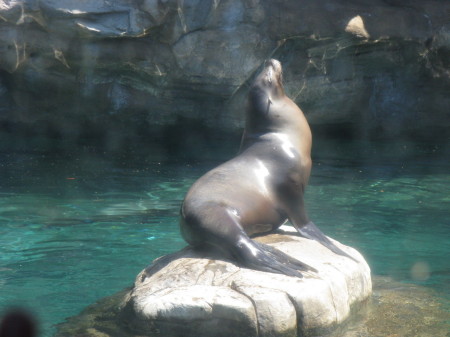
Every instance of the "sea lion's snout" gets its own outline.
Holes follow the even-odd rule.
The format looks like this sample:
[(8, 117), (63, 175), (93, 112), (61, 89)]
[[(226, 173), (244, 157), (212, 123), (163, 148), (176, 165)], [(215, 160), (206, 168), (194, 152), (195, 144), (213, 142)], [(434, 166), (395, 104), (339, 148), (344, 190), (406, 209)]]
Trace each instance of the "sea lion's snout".
[(265, 61), (264, 65), (266, 69), (272, 68), (275, 74), (281, 74), (282, 70), (282, 68), (281, 64), (278, 60), (274, 59), (269, 59)]
[(265, 66), (266, 68), (270, 66), (271, 67), (275, 69), (281, 69), (281, 64), (278, 60), (274, 59), (269, 59), (265, 61)]

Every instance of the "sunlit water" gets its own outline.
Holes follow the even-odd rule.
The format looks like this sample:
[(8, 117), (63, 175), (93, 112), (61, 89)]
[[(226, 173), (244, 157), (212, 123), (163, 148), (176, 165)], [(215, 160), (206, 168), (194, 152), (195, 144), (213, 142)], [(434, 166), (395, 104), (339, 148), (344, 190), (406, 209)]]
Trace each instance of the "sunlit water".
[[(31, 309), (40, 320), (42, 336), (51, 336), (55, 331), (54, 325), (80, 312), (83, 308), (101, 298), (112, 294), (132, 284), (137, 273), (157, 257), (177, 250), (185, 246), (178, 229), (178, 213), (182, 198), (195, 179), (231, 154), (227, 153), (204, 161), (162, 162), (149, 154), (145, 157), (124, 158), (81, 151), (72, 154), (0, 153), (0, 308), (19, 305)], [(310, 216), (325, 233), (362, 251), (375, 275), (388, 275), (401, 282), (413, 282), (435, 289), (445, 307), (450, 308), (450, 217), (449, 206), (450, 168), (448, 152), (442, 145), (409, 144), (340, 143), (318, 141), (314, 148), (314, 166), (306, 197)]]

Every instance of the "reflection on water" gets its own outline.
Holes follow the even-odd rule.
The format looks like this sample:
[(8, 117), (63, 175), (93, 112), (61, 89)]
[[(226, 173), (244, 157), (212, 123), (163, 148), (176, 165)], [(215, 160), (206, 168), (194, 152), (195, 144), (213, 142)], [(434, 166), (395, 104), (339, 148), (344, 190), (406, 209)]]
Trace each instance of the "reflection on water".
[[(206, 162), (163, 162), (148, 155), (125, 159), (87, 152), (63, 155), (0, 153), (0, 309), (9, 305), (22, 305), (34, 311), (42, 323), (43, 336), (50, 336), (55, 332), (54, 325), (62, 322), (66, 317), (75, 315), (85, 307), (132, 284), (136, 274), (158, 256), (180, 249), (185, 245), (178, 231), (178, 214), (181, 201), (190, 184), (204, 172), (225, 158), (215, 158)], [(446, 309), (450, 310), (449, 217), (448, 207), (450, 174), (447, 150), (433, 145), (315, 142), (314, 165), (306, 199), (310, 216), (325, 233), (360, 250), (368, 260), (374, 274), (390, 276), (404, 284), (413, 283), (433, 289), (438, 295), (437, 299)], [(436, 302), (434, 293), (425, 292), (424, 297)]]

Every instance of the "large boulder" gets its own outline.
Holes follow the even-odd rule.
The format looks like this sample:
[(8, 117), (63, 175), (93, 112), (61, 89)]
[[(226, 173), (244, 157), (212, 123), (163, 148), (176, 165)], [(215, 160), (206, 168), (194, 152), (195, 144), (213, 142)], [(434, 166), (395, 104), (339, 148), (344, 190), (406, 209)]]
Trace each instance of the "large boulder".
[(75, 141), (88, 138), (103, 139), (108, 146), (116, 147), (137, 135), (149, 134), (157, 141), (178, 136), (185, 145), (186, 134), (172, 128), (192, 120), (205, 135), (212, 129), (212, 134), (239, 129), (243, 124), (243, 104), (248, 82), (266, 58), (273, 57), (280, 59), (284, 66), (287, 93), (302, 107), (312, 125), (346, 125), (363, 135), (380, 132), (394, 135), (411, 130), (426, 133), (437, 127), (447, 130), (449, 125), (450, 45), (448, 15), (450, 4), (447, 0), (415, 0), (407, 1), (357, 0), (349, 2), (342, 0), (204, 0), (126, 1), (19, 0), (2, 2), (0, 8), (0, 131), (16, 132), (25, 129), (25, 135), (49, 135)]
[(134, 287), (126, 297), (123, 312), (125, 319), (136, 334), (175, 336), (304, 336), (327, 332), (349, 317), (351, 307), (361, 303), (370, 296), (372, 289), (370, 270), (363, 257), (354, 249), (333, 241), (341, 248), (359, 262), (335, 254), (316, 242), (297, 236), (290, 227), (283, 226), (283, 231), (256, 239), (279, 249), (316, 268), (319, 273), (304, 273), (304, 279), (240, 268), (231, 262), (188, 248), (176, 253), (158, 259), (137, 276)]
[[(320, 334), (325, 337), (386, 336), (403, 336), (407, 337), (426, 336), (446, 336), (448, 332), (448, 307), (442, 300), (442, 294), (426, 287), (401, 281), (396, 281), (389, 277), (373, 276), (373, 294), (369, 300), (352, 312), (352, 317), (329, 333)], [(129, 289), (111, 296), (101, 299), (97, 302), (87, 307), (79, 314), (69, 318), (64, 322), (58, 325), (55, 337), (81, 336), (88, 337), (111, 337), (115, 336), (130, 337), (140, 337), (141, 333), (132, 331), (133, 326), (129, 320), (124, 320), (123, 313), (120, 308), (124, 298), (129, 298)]]

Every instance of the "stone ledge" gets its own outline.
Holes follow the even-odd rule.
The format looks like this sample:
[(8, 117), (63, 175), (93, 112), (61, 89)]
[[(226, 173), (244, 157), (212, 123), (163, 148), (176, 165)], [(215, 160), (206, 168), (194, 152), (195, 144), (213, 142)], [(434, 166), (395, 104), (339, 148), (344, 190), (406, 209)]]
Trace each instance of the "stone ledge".
[(316, 268), (318, 273), (304, 273), (304, 279), (240, 268), (232, 263), (197, 252), (188, 247), (176, 253), (159, 258), (150, 266), (138, 275), (133, 289), (126, 296), (124, 307), (127, 319), (136, 330), (167, 336), (293, 336), (306, 335), (329, 330), (349, 317), (351, 305), (364, 301), (371, 295), (372, 287), (369, 267), (359, 252), (336, 241), (336, 244), (359, 262), (335, 254), (316, 242), (297, 236), (290, 227), (284, 226), (279, 232), (256, 239), (273, 246)]

